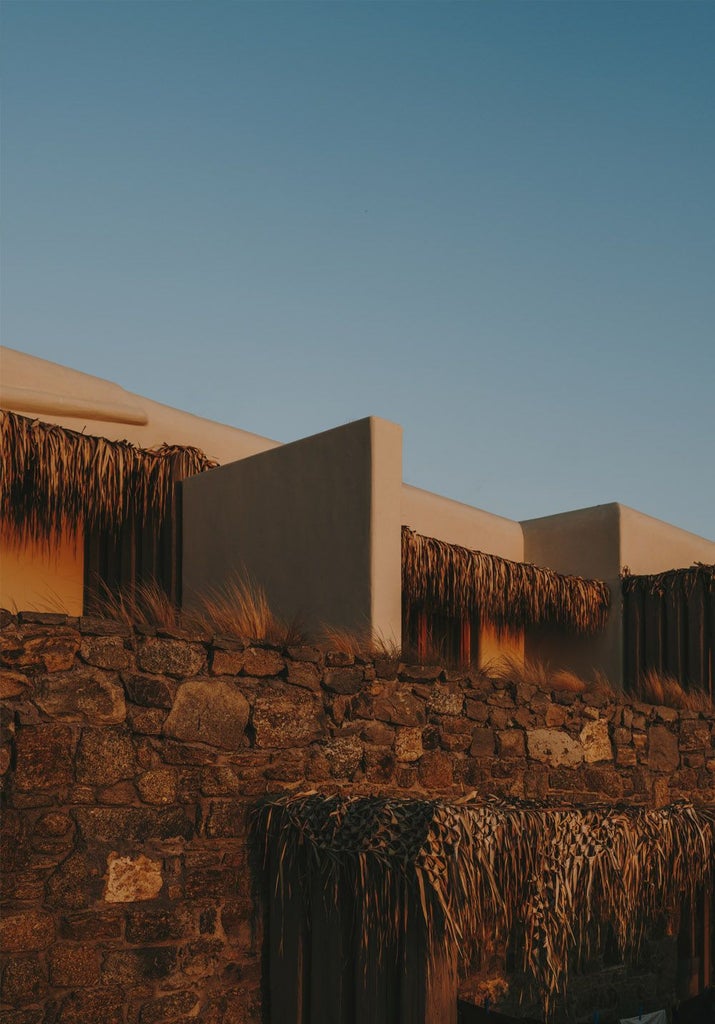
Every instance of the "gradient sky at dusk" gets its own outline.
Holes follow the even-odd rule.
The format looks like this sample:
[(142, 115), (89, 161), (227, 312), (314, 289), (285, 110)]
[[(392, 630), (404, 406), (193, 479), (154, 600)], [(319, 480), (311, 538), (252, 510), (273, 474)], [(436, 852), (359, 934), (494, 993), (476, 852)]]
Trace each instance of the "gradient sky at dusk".
[(157, 400), (286, 441), (373, 413), (397, 421), (405, 430), (405, 480), (518, 520), (616, 499), (713, 539), (715, 522), (715, 4), (706, 2), (366, 3), (54, 2), (3, 3), (3, 343), (109, 379)]

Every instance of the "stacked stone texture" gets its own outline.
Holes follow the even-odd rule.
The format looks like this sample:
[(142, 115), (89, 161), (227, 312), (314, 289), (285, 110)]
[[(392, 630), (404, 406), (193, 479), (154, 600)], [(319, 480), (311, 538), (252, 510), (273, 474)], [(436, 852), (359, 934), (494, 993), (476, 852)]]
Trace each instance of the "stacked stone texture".
[(636, 703), (604, 693), (581, 696), (431, 667), (404, 665), (388, 658), (365, 660), (308, 646), (279, 650), (222, 638), (125, 627), (112, 621), (51, 615), (2, 613), (1, 658), (3, 817), (0, 1018), (6, 1024), (120, 1024), (154, 1024), (195, 1020), (241, 1024), (261, 1020), (261, 931), (249, 865), (246, 812), (259, 796), (289, 787), (412, 795), (491, 794), (584, 804), (618, 801), (655, 806), (682, 797), (715, 804), (715, 720), (698, 713)]

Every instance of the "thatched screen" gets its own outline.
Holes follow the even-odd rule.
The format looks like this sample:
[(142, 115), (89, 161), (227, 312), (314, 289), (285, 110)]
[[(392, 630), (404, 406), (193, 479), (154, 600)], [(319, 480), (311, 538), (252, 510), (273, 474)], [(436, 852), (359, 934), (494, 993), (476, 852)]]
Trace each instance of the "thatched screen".
[(172, 494), (172, 482), (217, 465), (196, 448), (165, 445), (149, 450), (140, 448), (126, 441), (111, 441), (0, 410), (0, 498), (4, 525), (22, 539), (44, 541), (61, 537), (66, 530), (73, 532), (81, 525), (89, 529), (118, 531), (129, 518), (143, 523), (165, 516)]
[(138, 581), (156, 581), (176, 603), (180, 600), (180, 526), (176, 482), (217, 465), (196, 448), (165, 445), (145, 450), (125, 441), (111, 441), (0, 410), (0, 488), (1, 526), (6, 535), (20, 543), (37, 542), (50, 546), (66, 534), (84, 534), (85, 610), (89, 610), (97, 594), (105, 588), (131, 590)]
[(501, 630), (520, 629), (528, 626), (548, 624), (564, 627), (580, 633), (592, 633), (604, 627), (608, 614), (610, 595), (608, 587), (603, 581), (565, 575), (527, 563), (516, 562), (421, 535), (403, 525), (402, 530), (402, 588), (406, 614), (413, 608), (423, 608), (457, 618), (479, 616)]
[(673, 677), (686, 686), (700, 688), (715, 698), (715, 565), (696, 564), (687, 568), (675, 569), (655, 575), (630, 575), (627, 570), (623, 576), (625, 677), (628, 683), (635, 684), (644, 673), (653, 670), (660, 674)]
[[(288, 1023), (327, 1019), (340, 1024), (351, 1022), (356, 992), (382, 1010), (363, 1020), (417, 1022), (413, 1007), (404, 1014), (405, 954), (413, 934), (422, 935), (422, 963), (414, 964), (411, 988), (419, 988), (420, 977), (458, 959), (467, 964), (484, 943), (513, 943), (548, 1012), (565, 985), (570, 966), (601, 944), (603, 927), (612, 928), (623, 957), (635, 954), (648, 923), (661, 915), (674, 915), (700, 885), (712, 883), (715, 842), (713, 814), (682, 802), (655, 810), (636, 808), (561, 808), (469, 798), (457, 802), (309, 794), (278, 797), (257, 811), (255, 828), (266, 857), (270, 911), (270, 959), (271, 1021)], [(319, 1000), (322, 1016), (313, 1014), (313, 1000)], [(451, 974), (452, 998), (456, 1005), (456, 979)]]

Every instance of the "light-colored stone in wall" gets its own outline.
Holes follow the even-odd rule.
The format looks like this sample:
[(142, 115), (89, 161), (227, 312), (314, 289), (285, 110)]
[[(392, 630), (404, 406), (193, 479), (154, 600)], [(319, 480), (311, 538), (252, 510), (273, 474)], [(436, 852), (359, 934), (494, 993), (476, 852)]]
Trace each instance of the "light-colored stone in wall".
[(286, 619), (299, 616), (310, 626), (328, 625), (360, 631), (372, 628), (387, 640), (399, 639), (401, 626), (401, 540), (400, 507), (402, 432), (397, 425), (371, 417), (289, 444), (189, 479), (183, 483), (183, 592), (185, 605), (190, 606), (199, 593), (226, 582), (238, 573), (246, 573), (265, 588), (272, 608)]
[(115, 440), (127, 440), (141, 447), (149, 448), (165, 443), (198, 447), (207, 455), (220, 463), (230, 462), (279, 446), (278, 442), (188, 413), (137, 395), (109, 381), (5, 347), (0, 347), (0, 407), (70, 429)]
[(72, 615), (82, 615), (84, 562), (83, 557), (83, 537), (80, 530), (76, 538), (67, 533), (59, 544), (52, 542), (49, 547), (36, 543), (19, 546), (17, 541), (0, 530), (0, 607), (15, 610), (60, 612)]
[(407, 484), (402, 484), (401, 507), (402, 523), (421, 534), (472, 549), (486, 552), (516, 561), (524, 561), (524, 540), (520, 523), (444, 497)]

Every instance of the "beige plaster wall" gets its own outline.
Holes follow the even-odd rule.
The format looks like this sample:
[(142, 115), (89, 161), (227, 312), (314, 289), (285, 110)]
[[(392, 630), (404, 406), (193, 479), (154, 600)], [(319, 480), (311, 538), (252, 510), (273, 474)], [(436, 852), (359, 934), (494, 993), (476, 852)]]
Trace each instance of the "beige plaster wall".
[(43, 546), (35, 543), (20, 547), (15, 539), (8, 536), (0, 529), (0, 607), (18, 611), (23, 610), (61, 612), (71, 615), (81, 615), (83, 600), (83, 539), (81, 531), (76, 537), (66, 534), (59, 545), (53, 544), (49, 550)]
[(399, 639), (401, 626), (401, 571), (400, 492), (402, 476), (402, 431), (397, 425), (371, 417), (236, 462), (183, 482), (183, 602), (189, 607), (199, 593), (222, 583), (238, 572), (246, 572), (264, 586), (273, 609), (289, 620), (298, 615), (312, 628), (324, 624), (355, 630), (374, 629), (387, 639)]
[(278, 446), (278, 442), (188, 413), (134, 394), (111, 382), (5, 347), (0, 347), (0, 407), (71, 429), (116, 440), (128, 440), (142, 447), (152, 447), (164, 443), (195, 446), (220, 463), (231, 462)]
[(698, 561), (710, 564), (715, 563), (715, 542), (676, 527), (626, 506), (620, 505), (620, 554), (621, 568), (628, 567), (631, 573), (637, 575), (654, 574), (674, 568), (686, 567)]
[(522, 561), (524, 557), (524, 540), (520, 523), (403, 483), (401, 495), (401, 506), (402, 524), (426, 536), (434, 537), (446, 542), (489, 553), (516, 561)]

